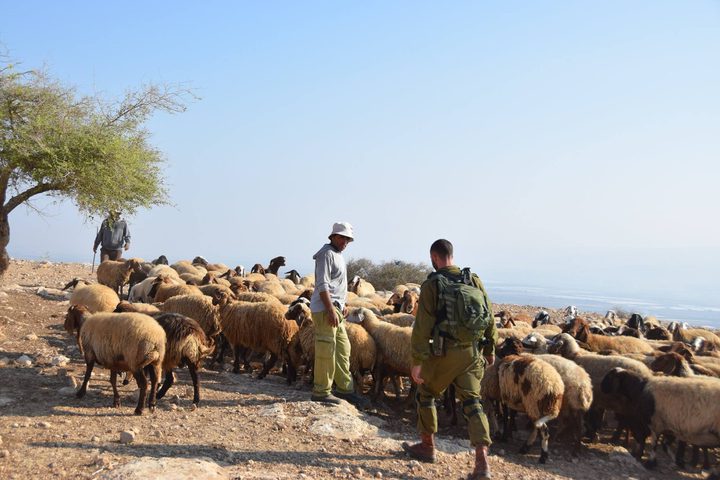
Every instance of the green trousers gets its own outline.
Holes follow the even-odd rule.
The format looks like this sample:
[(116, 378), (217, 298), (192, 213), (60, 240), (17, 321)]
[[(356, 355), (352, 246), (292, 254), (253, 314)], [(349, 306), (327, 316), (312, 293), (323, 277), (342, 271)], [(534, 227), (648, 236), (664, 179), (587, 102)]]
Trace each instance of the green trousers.
[(319, 396), (325, 396), (331, 393), (333, 380), (339, 393), (350, 393), (354, 391), (354, 387), (349, 363), (351, 349), (345, 326), (345, 320), (340, 311), (336, 310), (339, 320), (338, 327), (333, 327), (328, 323), (327, 312), (313, 312), (312, 317), (315, 328), (315, 341), (314, 380), (313, 394)]
[(462, 348), (448, 348), (446, 355), (442, 357), (431, 356), (422, 363), (422, 371), (421, 376), (425, 382), (418, 386), (417, 401), (418, 423), (418, 429), (420, 433), (433, 434), (437, 432), (437, 413), (435, 405), (435, 400), (441, 397), (451, 383), (455, 385), (457, 397), (461, 403), (463, 415), (468, 425), (469, 435), (472, 446), (490, 445), (492, 443), (490, 438), (488, 421), (480, 403), (480, 384), (484, 370), (483, 360), (473, 346)]

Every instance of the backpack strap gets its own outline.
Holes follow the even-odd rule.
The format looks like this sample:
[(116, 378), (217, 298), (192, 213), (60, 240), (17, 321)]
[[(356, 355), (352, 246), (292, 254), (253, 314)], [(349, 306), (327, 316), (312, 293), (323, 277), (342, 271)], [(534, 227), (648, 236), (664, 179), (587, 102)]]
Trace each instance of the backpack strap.
[(452, 283), (460, 283), (464, 281), (462, 275), (455, 275), (448, 272), (439, 271), (431, 273), (428, 277), (428, 279), (436, 279), (437, 299), (437, 306), (435, 323), (433, 327), (433, 332), (438, 329), (438, 333), (442, 336), (449, 339), (454, 340), (454, 337), (447, 332), (439, 329), (440, 324), (446, 322), (450, 321), (448, 313), (448, 305), (447, 301), (443, 296), (443, 290), (441, 287), (441, 278)]

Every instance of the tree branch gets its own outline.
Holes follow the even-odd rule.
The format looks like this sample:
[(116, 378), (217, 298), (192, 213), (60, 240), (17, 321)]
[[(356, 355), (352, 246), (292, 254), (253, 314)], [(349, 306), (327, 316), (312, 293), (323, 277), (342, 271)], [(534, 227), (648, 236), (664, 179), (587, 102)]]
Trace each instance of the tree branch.
[(12, 172), (12, 169), (9, 165), (0, 171), (0, 205), (3, 205), (5, 203), (5, 199), (7, 194), (7, 190)]
[(42, 182), (18, 194), (10, 199), (2, 208), (3, 213), (7, 215), (18, 206), (28, 200), (32, 197), (39, 194), (60, 188), (56, 183), (42, 183)]

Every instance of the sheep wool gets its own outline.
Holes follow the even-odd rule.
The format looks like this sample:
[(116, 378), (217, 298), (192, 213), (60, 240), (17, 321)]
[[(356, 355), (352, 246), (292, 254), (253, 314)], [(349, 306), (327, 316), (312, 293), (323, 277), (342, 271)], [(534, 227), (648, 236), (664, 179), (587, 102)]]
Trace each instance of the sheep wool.
[(116, 307), (120, 301), (117, 293), (107, 286), (100, 284), (94, 284), (90, 285), (77, 285), (72, 294), (69, 301), (69, 305), (85, 305), (91, 313), (104, 312), (112, 312)]

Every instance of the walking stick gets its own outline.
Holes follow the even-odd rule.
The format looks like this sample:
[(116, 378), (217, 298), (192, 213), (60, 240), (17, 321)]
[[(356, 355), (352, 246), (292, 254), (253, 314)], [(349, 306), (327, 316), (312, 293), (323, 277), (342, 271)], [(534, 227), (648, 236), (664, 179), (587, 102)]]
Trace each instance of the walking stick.
[[(94, 251), (93, 260), (92, 264), (91, 273), (92, 275), (94, 272), (94, 268), (96, 256), (97, 251), (95, 249)], [(99, 228), (96, 228), (96, 239), (99, 232)]]

